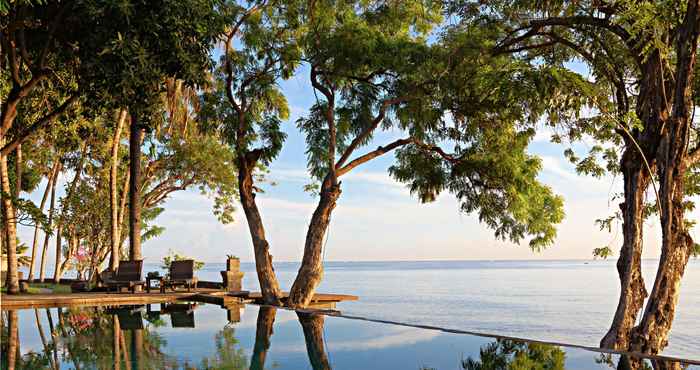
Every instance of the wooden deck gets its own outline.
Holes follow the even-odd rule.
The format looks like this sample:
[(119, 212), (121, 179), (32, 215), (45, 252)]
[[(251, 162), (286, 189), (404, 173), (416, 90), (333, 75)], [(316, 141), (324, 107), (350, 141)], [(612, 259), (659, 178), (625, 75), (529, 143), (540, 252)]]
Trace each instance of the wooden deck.
[[(33, 308), (61, 307), (72, 306), (105, 306), (128, 305), (147, 304), (180, 301), (191, 301), (225, 305), (231, 301), (261, 303), (262, 294), (258, 292), (250, 292), (244, 291), (233, 293), (228, 293), (220, 290), (199, 288), (195, 291), (190, 292), (182, 291), (161, 293), (157, 292), (148, 293), (144, 292), (138, 293), (90, 293), (44, 294), (0, 295), (0, 309), (5, 310)], [(319, 293), (314, 295), (311, 306), (316, 307), (333, 308), (336, 303), (343, 301), (354, 301), (360, 299), (356, 296), (336, 294), (327, 294)], [(284, 292), (284, 298), (289, 294)]]
[[(346, 301), (355, 301), (359, 300), (359, 296), (350, 295), (336, 294), (316, 293), (312, 299), (312, 302), (321, 303), (337, 302)], [(242, 292), (238, 293), (231, 293), (230, 295), (247, 299), (258, 301), (262, 299), (262, 294), (259, 292)], [(282, 297), (287, 298), (290, 294), (287, 292), (282, 292)]]
[(199, 294), (205, 294), (205, 290), (201, 289), (196, 292), (186, 292), (146, 293), (77, 293), (55, 294), (34, 294), (12, 295), (1, 294), (0, 306), (3, 310), (12, 309), (37, 308), (53, 307), (76, 306), (106, 306), (155, 303), (170, 302), (178, 300), (185, 300)]

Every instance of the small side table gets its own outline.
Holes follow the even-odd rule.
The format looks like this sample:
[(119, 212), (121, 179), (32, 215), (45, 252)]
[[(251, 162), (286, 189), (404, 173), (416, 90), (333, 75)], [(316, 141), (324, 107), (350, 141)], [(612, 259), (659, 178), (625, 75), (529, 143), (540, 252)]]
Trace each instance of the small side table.
[(148, 293), (152, 292), (151, 291), (152, 286), (151, 282), (156, 280), (159, 284), (158, 285), (159, 290), (162, 292), (163, 282), (164, 277), (163, 276), (155, 275), (147, 275), (146, 280), (146, 288)]

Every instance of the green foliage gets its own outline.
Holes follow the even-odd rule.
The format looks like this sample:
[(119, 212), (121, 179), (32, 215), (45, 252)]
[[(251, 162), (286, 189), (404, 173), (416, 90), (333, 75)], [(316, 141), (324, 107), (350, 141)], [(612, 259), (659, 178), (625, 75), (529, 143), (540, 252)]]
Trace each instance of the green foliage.
[[(229, 147), (221, 142), (222, 138), (215, 133), (204, 132), (195, 120), (198, 106), (194, 105), (196, 96), (190, 91), (193, 96), (189, 97), (183, 92), (170, 94), (176, 96), (164, 95), (161, 110), (162, 121), (157, 122), (154, 131), (147, 135), (144, 146), (148, 149), (144, 157), (147, 174), (145, 178), (144, 204), (148, 207), (156, 207), (166, 200), (169, 194), (192, 187), (198, 188), (202, 194), (213, 198), (213, 213), (223, 223), (232, 223), (238, 194), (235, 170), (235, 155)], [(188, 112), (179, 118), (176, 113), (177, 109), (184, 109)]]
[[(586, 68), (571, 68), (576, 70), (558, 76), (561, 84), (573, 84), (579, 101), (583, 102), (577, 114), (552, 120), (551, 113), (547, 123), (555, 133), (551, 141), (567, 145), (564, 155), (576, 166), (577, 173), (599, 177), (619, 174), (622, 161), (641, 160), (635, 155), (644, 150), (653, 169), (655, 144), (644, 143), (650, 129), (658, 130), (656, 118), (650, 118), (645, 99), (661, 90), (658, 86), (650, 96), (638, 87), (649, 74), (644, 68), (646, 62), (659, 63), (663, 72), (662, 83), (667, 89), (672, 85), (678, 62), (676, 45), (688, 6), (688, 1), (660, 1), (644, 2), (626, 0), (612, 2), (589, 1), (565, 2), (539, 2), (512, 0), (482, 2), (467, 0), (446, 1), (449, 14), (457, 14), (461, 21), (454, 27), (465, 34), (471, 34), (473, 27), (495, 30), (496, 36), (490, 49), (495, 55), (509, 54), (521, 61), (537, 67), (558, 68), (576, 63), (584, 63)], [(686, 198), (682, 207), (687, 211), (694, 208), (692, 197), (698, 193), (696, 170), (693, 163), (686, 173)], [(658, 213), (657, 206), (651, 202), (644, 207), (644, 218)], [(697, 127), (693, 127), (689, 148), (698, 148)], [(692, 99), (698, 102), (698, 82), (695, 78)], [(637, 153), (627, 158), (621, 158), (625, 149)], [(600, 226), (611, 230), (612, 217)], [(663, 99), (674, 99), (669, 92)], [(690, 229), (694, 224), (689, 222), (685, 226)], [(581, 150), (581, 141), (588, 150)]]
[(467, 213), (478, 211), (480, 221), (494, 229), (497, 237), (518, 242), (527, 235), (531, 236), (530, 247), (537, 250), (552, 242), (556, 234), (555, 225), (563, 219), (563, 199), (553, 194), (549, 188), (536, 181), (536, 175), (540, 168), (540, 161), (524, 153), (530, 137), (530, 133), (493, 133), (493, 137), (481, 137), (477, 142), (481, 145), (475, 145), (459, 155), (459, 160), (453, 164), (442, 160), (438, 154), (425, 153), (418, 148), (408, 147), (397, 152), (397, 163), (390, 168), (390, 174), (399, 181), (408, 183), (412, 193), (416, 194), (423, 202), (434, 200), (441, 191), (448, 190), (456, 195), (461, 202), (460, 209)]
[[(29, 247), (24, 243), (21, 243), (18, 238), (17, 241), (16, 252), (18, 260), (18, 266), (29, 266), (30, 261), (30, 257), (23, 255), (28, 251)], [(6, 255), (8, 251), (7, 243), (2, 243), (2, 255)]]
[[(563, 200), (536, 179), (541, 162), (526, 152), (537, 122), (544, 117), (552, 126), (579, 119), (579, 113), (599, 92), (596, 85), (561, 66), (537, 63), (507, 55), (489, 55), (483, 52), (496, 44), (501, 31), (491, 24), (480, 22), (458, 27), (448, 27), (439, 34), (438, 42), (428, 43), (426, 36), (440, 21), (440, 9), (434, 2), (406, 1), (400, 5), (381, 2), (366, 2), (335, 4), (319, 2), (304, 40), (305, 58), (311, 65), (311, 80), (320, 95), (308, 115), (297, 120), (297, 126), (306, 136), (306, 150), (309, 172), (318, 181), (323, 181), (331, 171), (328, 163), (335, 163), (336, 169), (342, 167), (356, 150), (373, 142), (376, 133), (383, 130), (397, 132), (405, 138), (402, 143), (396, 142), (396, 161), (389, 171), (395, 179), (405, 183), (422, 202), (434, 201), (443, 190), (458, 196), (462, 212), (477, 212), (482, 222), (494, 229), (497, 237), (517, 242), (529, 236), (531, 248), (538, 250), (552, 243), (556, 235), (555, 225), (563, 219)], [(580, 164), (581, 171), (599, 171), (591, 158)], [(614, 154), (599, 148), (593, 154), (610, 157)], [(335, 135), (335, 148), (331, 144), (331, 134)], [(329, 158), (333, 152), (341, 158)], [(422, 8), (418, 14), (409, 13)]]
[(592, 253), (594, 258), (594, 259), (600, 257), (598, 258), (606, 259), (609, 257), (613, 256), (614, 254), (613, 250), (608, 246), (607, 246), (599, 248), (595, 248)]
[(504, 339), (499, 339), (481, 348), (479, 359), (477, 360), (470, 357), (462, 361), (462, 368), (467, 370), (565, 370), (565, 352), (558, 347), (546, 344), (521, 342)]
[[(162, 258), (162, 262), (161, 269), (162, 269), (168, 272), (172, 261), (191, 260), (192, 258), (178, 253), (171, 250), (169, 250), (167, 255)], [(194, 266), (194, 271), (200, 270), (204, 266), (205, 262), (195, 261)]]
[(621, 217), (619, 212), (618, 211), (615, 215), (602, 219), (596, 219), (595, 222), (599, 227), (601, 231), (606, 230), (607, 230), (608, 233), (612, 232), (613, 226), (614, 221), (619, 220)]
[(221, 12), (229, 27), (224, 35), (225, 47), (214, 74), (213, 87), (202, 95), (202, 110), (199, 115), (203, 125), (208, 130), (218, 132), (240, 157), (245, 157), (247, 153), (255, 153), (255, 162), (259, 161), (266, 167), (279, 153), (287, 135), (281, 130), (281, 122), (289, 117), (288, 103), (277, 84), (279, 80), (291, 77), (300, 60), (300, 50), (295, 41), (299, 31), (294, 22), (289, 21), (283, 1), (250, 2), (248, 8), (235, 1), (225, 1), (221, 7)]
[(111, 2), (95, 0), (87, 0), (76, 3), (71, 14), (76, 34), (85, 36), (80, 41), (79, 55), (81, 59), (80, 84), (91, 105), (98, 104), (100, 108), (116, 109), (126, 107), (149, 127), (156, 118), (161, 94), (165, 89), (165, 78), (172, 77), (185, 81), (187, 85), (203, 84), (206, 68), (211, 65), (210, 52), (217, 37), (223, 29), (223, 20), (216, 11), (217, 2), (208, 0), (188, 0), (136, 1), (122, 0)]

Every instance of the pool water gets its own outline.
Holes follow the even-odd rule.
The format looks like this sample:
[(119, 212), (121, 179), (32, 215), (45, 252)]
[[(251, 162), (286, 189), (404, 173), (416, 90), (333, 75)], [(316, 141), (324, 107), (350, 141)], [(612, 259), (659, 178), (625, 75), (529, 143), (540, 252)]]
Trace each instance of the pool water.
[[(197, 303), (156, 304), (144, 306), (59, 308), (2, 311), (2, 369), (321, 369), (608, 369), (618, 363), (620, 357), (572, 347), (503, 339), (311, 313), (303, 313), (263, 306), (231, 304), (226, 307)], [(698, 365), (688, 364), (689, 368), (700, 369)]]

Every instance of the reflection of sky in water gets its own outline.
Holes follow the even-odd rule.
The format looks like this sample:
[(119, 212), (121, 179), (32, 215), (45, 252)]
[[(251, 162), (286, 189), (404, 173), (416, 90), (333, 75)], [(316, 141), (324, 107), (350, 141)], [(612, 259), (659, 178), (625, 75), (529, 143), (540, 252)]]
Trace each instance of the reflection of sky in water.
[[(335, 317), (325, 317), (321, 341), (333, 369), (419, 369), (425, 366), (437, 369), (459, 369), (461, 360), (468, 357), (478, 358), (480, 349), (494, 342), (493, 338), (459, 334)], [(172, 328), (170, 316), (161, 315), (162, 326), (156, 327), (144, 321), (148, 330), (165, 341), (161, 349), (167, 356), (181, 364), (200, 364), (203, 358), (211, 358), (217, 354), (215, 337), (227, 324), (227, 312), (215, 305), (198, 305), (194, 311), (195, 328)], [(296, 313), (288, 310), (277, 309), (270, 349), (267, 354), (266, 367), (285, 369), (311, 369), (304, 334)], [(241, 322), (230, 325), (234, 329), (237, 342), (234, 346), (242, 350), (248, 363), (251, 359), (256, 338), (256, 326), (259, 308), (249, 304), (241, 310)], [(19, 315), (20, 348), (22, 353), (44, 351), (38, 332), (34, 310), (20, 310)], [(561, 348), (566, 352), (566, 369), (603, 369), (608, 367), (596, 363), (597, 353), (577, 349)], [(45, 309), (38, 309), (41, 324), (49, 342), (51, 338)], [(56, 308), (50, 310), (54, 324), (58, 323)], [(66, 357), (61, 367), (66, 368), (74, 367)], [(112, 344), (112, 337), (98, 339)], [(151, 307), (158, 311), (159, 304)]]

